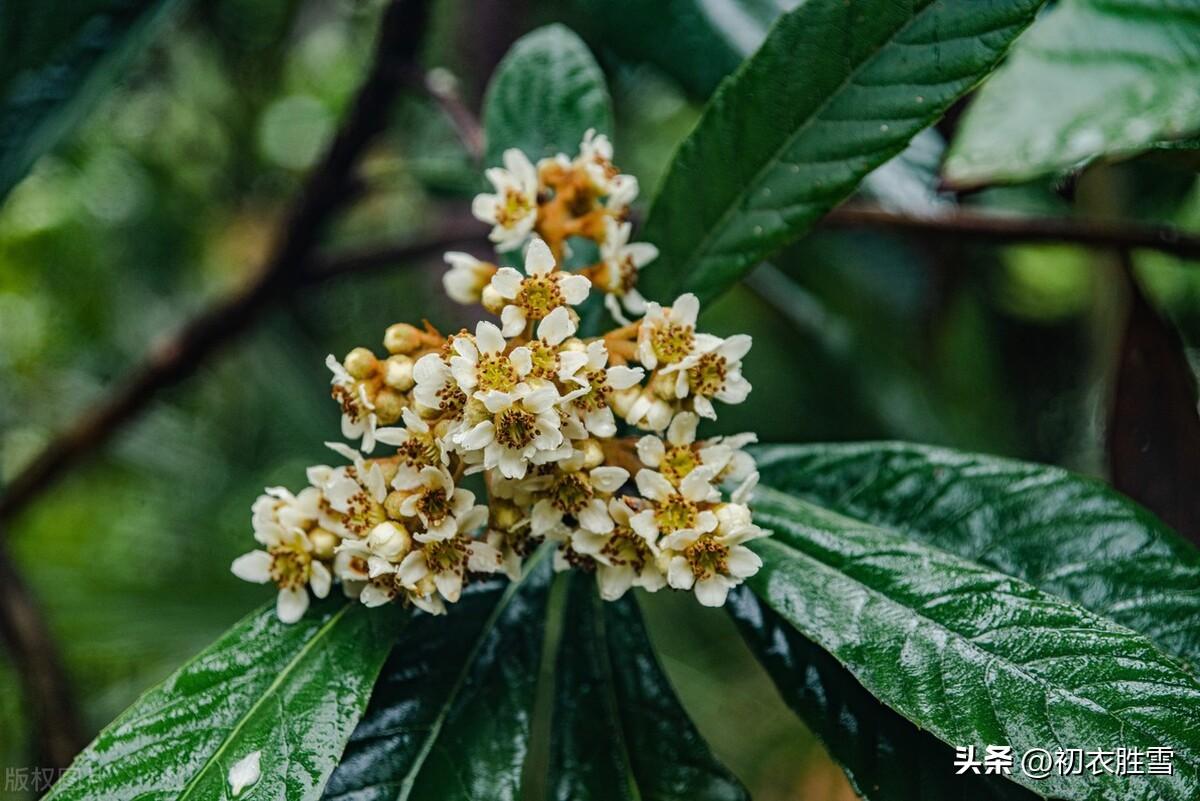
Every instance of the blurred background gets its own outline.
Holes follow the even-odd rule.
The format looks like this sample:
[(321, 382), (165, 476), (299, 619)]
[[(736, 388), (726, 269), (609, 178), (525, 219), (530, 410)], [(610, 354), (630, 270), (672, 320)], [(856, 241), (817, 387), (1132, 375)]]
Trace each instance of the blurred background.
[[(305, 172), (319, 158), (362, 75), (380, 5), (376, 0), (216, 0), (186, 8), (75, 132), (38, 164), (0, 207), (0, 482), (8, 483), (52, 436), (89, 406), (155, 342), (213, 300), (250, 280)], [(706, 311), (702, 326), (722, 335), (749, 328), (756, 341), (745, 367), (755, 390), (747, 403), (722, 413), (720, 433), (754, 429), (768, 442), (898, 438), (1020, 457), (1105, 476), (1105, 433), (1130, 291), (1120, 266), (1109, 256), (1067, 245), (985, 245), (944, 237), (857, 230), (817, 230)], [(273, 304), (252, 329), (159, 399), (104, 450), (42, 496), (9, 525), (11, 556), (50, 619), (90, 735), (270, 594), (229, 574), (230, 561), (249, 547), (249, 505), (265, 485), (301, 486), (306, 465), (332, 459), (321, 443), (337, 434), (339, 412), (328, 396), (324, 357), (363, 344), (378, 348), (385, 325), (427, 317), (444, 330), (470, 321), (441, 294), (439, 262), (432, 260), (326, 281)], [(608, 74), (617, 114), (616, 163), (642, 180), (644, 204), (715, 83), (751, 50), (786, 0), (745, 1), (712, 40), (650, 35), (636, 16), (651, 3), (553, 3), (438, 0), (422, 63), (454, 74), (466, 105), (476, 108), (488, 75), (513, 39), (538, 24), (561, 19), (585, 37)], [(782, 703), (755, 661), (725, 659), (729, 642), (740, 644), (726, 616), (664, 593), (642, 601), (671, 678), (717, 752), (761, 800), (853, 798), (840, 772)], [(1165, 151), (1088, 171), (1072, 181), (1043, 181), (955, 198), (938, 190), (935, 172), (955, 114), (865, 184), (868, 201), (915, 214), (953, 203), (980, 210), (1080, 216), (1105, 215), (1200, 229), (1195, 159), (1188, 151)], [(481, 178), (443, 111), (425, 95), (408, 93), (365, 165), (366, 193), (337, 224), (329, 246), (401, 241), (448, 211), (461, 214)], [(1138, 252), (1134, 270), (1151, 303), (1177, 325), (1186, 343), (1200, 342), (1200, 273), (1168, 255)], [(34, 765), (26, 710), (10, 661), (0, 657), (0, 767)]]

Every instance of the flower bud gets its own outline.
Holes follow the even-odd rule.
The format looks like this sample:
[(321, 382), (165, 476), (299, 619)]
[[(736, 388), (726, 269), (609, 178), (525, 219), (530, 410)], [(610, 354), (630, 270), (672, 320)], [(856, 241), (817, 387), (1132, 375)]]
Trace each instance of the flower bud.
[(340, 542), (340, 538), (331, 532), (321, 528), (316, 528), (307, 534), (313, 547), (313, 553), (316, 558), (326, 562), (333, 559), (336, 547)]
[(401, 506), (408, 494), (401, 491), (391, 491), (386, 497), (383, 504), (388, 516), (394, 519), (399, 519), (404, 517), (401, 511)]
[(656, 372), (651, 379), (648, 385), (649, 389), (659, 398), (666, 401), (673, 401), (676, 397), (676, 385), (678, 378), (678, 373), (668, 373)]
[(490, 283), (482, 289), (481, 300), (482, 304), (486, 310), (494, 314), (499, 314), (507, 302)]
[(412, 547), (412, 539), (407, 530), (399, 523), (392, 521), (388, 521), (376, 525), (371, 531), (367, 539), (367, 545), (375, 553), (393, 562), (398, 560), (410, 551)]
[(492, 498), (490, 504), (489, 527), (495, 530), (506, 532), (515, 527), (524, 517), (520, 509), (510, 501), (498, 498)]
[(421, 345), (421, 333), (415, 326), (405, 323), (398, 323), (387, 328), (383, 343), (390, 354), (407, 354), (416, 350)]
[(603, 450), (599, 442), (593, 438), (589, 438), (577, 446), (584, 453), (583, 464), (584, 469), (591, 469), (599, 466), (604, 463), (605, 459)]
[(380, 422), (384, 425), (389, 425), (401, 419), (402, 410), (406, 407), (407, 402), (404, 396), (392, 389), (386, 387), (378, 392), (374, 400), (375, 412)]
[(722, 534), (731, 533), (751, 524), (752, 520), (751, 510), (743, 504), (724, 503), (717, 506), (714, 510), (718, 521), (718, 532)]
[(410, 357), (403, 355), (393, 355), (386, 360), (385, 367), (384, 381), (388, 386), (401, 392), (405, 392), (413, 388), (414, 384), (413, 372), (414, 368), (414, 362)]
[(349, 374), (356, 379), (362, 380), (371, 377), (375, 372), (378, 366), (378, 361), (368, 348), (358, 347), (348, 353), (343, 362), (344, 366)]
[(663, 400), (659, 399), (655, 399), (651, 404), (645, 415), (646, 428), (656, 431), (660, 431), (666, 428), (674, 415), (674, 407)]
[(627, 389), (618, 391), (613, 393), (609, 400), (609, 405), (613, 410), (615, 414), (623, 418), (627, 417), (631, 408), (638, 398), (642, 390), (640, 386), (636, 385)]
[(563, 342), (560, 348), (561, 351), (568, 352), (568, 351), (573, 352), (585, 353), (587, 350), (587, 345), (583, 340), (573, 337)]
[(438, 417), (441, 413), (440, 409), (424, 405), (414, 399), (413, 408), (420, 418), (424, 420), (429, 420)]

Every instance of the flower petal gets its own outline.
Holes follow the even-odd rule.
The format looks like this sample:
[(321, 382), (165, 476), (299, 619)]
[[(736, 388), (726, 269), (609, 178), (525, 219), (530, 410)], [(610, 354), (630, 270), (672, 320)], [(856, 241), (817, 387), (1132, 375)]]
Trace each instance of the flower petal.
[(271, 556), (264, 550), (255, 550), (241, 556), (234, 560), (231, 566), (232, 573), (237, 577), (245, 581), (262, 584), (270, 581), (270, 574)]
[(309, 595), (304, 588), (298, 589), (281, 589), (278, 594), (276, 608), (277, 615), (280, 621), (287, 624), (295, 623), (301, 619), (309, 606)]

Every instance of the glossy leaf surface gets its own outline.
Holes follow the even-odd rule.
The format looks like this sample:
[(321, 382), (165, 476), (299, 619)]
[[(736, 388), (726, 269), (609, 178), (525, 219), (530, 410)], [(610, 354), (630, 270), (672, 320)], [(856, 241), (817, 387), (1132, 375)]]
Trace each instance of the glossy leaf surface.
[(947, 180), (956, 185), (969, 186), (1002, 181), (1019, 181), (1072, 166), (1104, 154), (1138, 152), (1163, 141), (1194, 135), (1200, 128), (1200, 9), (1189, 0), (1062, 0), (1014, 49), (1011, 59), (985, 85), (965, 115), (945, 167)]
[(666, 0), (651, 3), (640, 0), (574, 0), (582, 15), (581, 22), (587, 24), (592, 32), (619, 53), (634, 60), (650, 62), (678, 81), (693, 97), (707, 98), (722, 79), (735, 70), (746, 57), (759, 47), (776, 17), (795, 3), (787, 0)]
[(905, 443), (865, 443), (768, 447), (756, 452), (765, 483), (846, 516), (902, 533), (908, 537), (1020, 579), (1149, 637), (1164, 651), (1200, 669), (1200, 553), (1152, 515), (1099, 482), (1056, 468)]
[(204, 652), (142, 698), (104, 730), (58, 782), (47, 798), (57, 801), (104, 799), (108, 801), (206, 801), (228, 797), (230, 768), (255, 752), (260, 752), (261, 778), (253, 786), (253, 797), (301, 800), (318, 798), (370, 696), (371, 690), (400, 624), (397, 609), (369, 610), (356, 603), (332, 601), (319, 605), (297, 624), (284, 625), (275, 618), (274, 604), (247, 617)]
[(549, 565), (544, 562), (520, 584), (490, 584), (470, 587), (446, 617), (420, 616), (398, 640), (364, 716), (328, 786), (325, 798), (360, 801), (416, 799), (511, 799), (520, 797), (522, 769), (527, 750), (547, 598)]
[[(882, 702), (951, 745), (1010, 744), (1018, 755), (1035, 748), (1172, 748), (1174, 775), (1142, 777), (1147, 797), (1188, 801), (1200, 790), (1200, 680), (1140, 635), (1017, 579), (919, 542), (903, 534), (854, 520), (775, 490), (763, 489), (756, 504), (756, 520), (773, 531), (774, 537), (754, 543), (765, 567), (748, 583), (760, 598), (804, 635), (827, 650)], [(1035, 779), (1015, 771), (1012, 779), (1048, 796), (1070, 799), (1128, 799), (1128, 777), (1072, 775)]]
[(750, 647), (771, 676), (783, 698), (825, 746), (831, 757), (844, 769), (855, 790), (868, 801), (1026, 801), (1042, 797), (1002, 777), (970, 774), (957, 775), (954, 766), (954, 749), (931, 734), (921, 730), (876, 699), (835, 658), (810, 641), (743, 587), (731, 594), (727, 607)]
[(483, 122), (486, 136), (488, 162), (499, 163), (504, 149), (517, 146), (533, 161), (561, 152), (575, 154), (584, 133), (590, 128), (611, 135), (613, 124), (612, 109), (603, 74), (585, 44), (565, 26), (555, 24), (538, 29), (518, 40), (497, 68), (485, 97)]
[(950, 104), (989, 72), (1042, 4), (1042, 0), (991, 0), (968, 3), (928, 0), (899, 4), (885, 0), (811, 0), (779, 18), (758, 51), (718, 88), (697, 126), (680, 147), (649, 214), (644, 237), (660, 247), (660, 259), (644, 272), (649, 296), (668, 301), (680, 290), (696, 291), (703, 299), (716, 295), (760, 260), (805, 232), (823, 214), (851, 193), (865, 175), (903, 149), (914, 135), (940, 117)]
[(655, 656), (634, 600), (628, 596), (617, 602), (605, 603), (600, 599), (591, 575), (572, 575), (568, 589), (564, 636), (558, 660), (550, 773), (550, 797), (563, 801), (597, 801), (604, 799), (739, 801), (749, 798), (743, 788), (715, 758), (678, 701)]
[(121, 70), (151, 39), (182, 0), (86, 0), (82, 2), (58, 3), (17, 0), (0, 4), (0, 202), (40, 155), (48, 151), (89, 111), (102, 92), (112, 84)]

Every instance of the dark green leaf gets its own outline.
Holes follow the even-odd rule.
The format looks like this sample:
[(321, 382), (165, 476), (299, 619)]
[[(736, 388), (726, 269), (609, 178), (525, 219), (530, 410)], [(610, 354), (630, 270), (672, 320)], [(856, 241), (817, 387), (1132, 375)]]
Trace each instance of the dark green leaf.
[(1200, 9), (1193, 3), (1168, 0), (1062, 0), (1014, 50), (1011, 60), (985, 85), (965, 115), (945, 166), (947, 179), (955, 185), (971, 186), (1000, 181), (1018, 181), (1072, 166), (1100, 155), (1141, 151), (1161, 141), (1193, 135), (1200, 131), (1200, 53)]
[(584, 35), (593, 34), (618, 53), (628, 58), (650, 62), (678, 81), (686, 91), (701, 99), (707, 98), (721, 81), (761, 44), (772, 22), (785, 9), (779, 0), (662, 0), (658, 3), (639, 0), (574, 0), (582, 14), (581, 23), (589, 25)]
[(60, 138), (82, 119), (133, 56), (149, 42), (181, 0), (87, 0), (69, 3), (38, 2), (34, 0), (14, 0), (0, 4), (0, 201), (12, 189), (39, 156), (51, 149)]
[[(1200, 544), (1200, 429), (1196, 380), (1178, 331), (1148, 302), (1128, 263), (1121, 269), (1129, 300), (1129, 308), (1113, 389), (1112, 411), (1106, 434), (1111, 481), (1117, 489), (1145, 505), (1194, 543)], [(1200, 636), (1191, 657), (1200, 666)], [(1200, 570), (1192, 582), (1200, 588)]]
[(484, 799), (500, 801), (520, 797), (522, 768), (527, 753), (549, 584), (549, 563), (544, 558), (520, 584), (490, 584), (470, 587), (446, 617), (422, 616), (415, 621), (396, 644), (368, 708), (328, 786), (325, 798), (377, 801)]
[(585, 132), (590, 128), (611, 135), (613, 124), (611, 104), (602, 73), (585, 44), (566, 27), (556, 24), (538, 29), (518, 40), (498, 67), (486, 93), (483, 122), (487, 141), (488, 162), (498, 164), (504, 149), (517, 146), (533, 161), (562, 152), (574, 155)]
[(644, 236), (660, 248), (659, 260), (644, 272), (649, 295), (669, 302), (679, 290), (695, 291), (704, 299), (713, 297), (770, 253), (804, 233), (817, 219), (850, 193), (865, 175), (894, 155), (992, 69), (1044, 0), (992, 0), (969, 3), (929, 0), (900, 4), (884, 0), (811, 0), (779, 18), (761, 48), (718, 89), (696, 128), (680, 148), (650, 212)]
[(108, 801), (205, 801), (227, 797), (229, 768), (255, 751), (261, 752), (261, 778), (254, 787), (255, 798), (286, 798), (293, 801), (318, 798), (366, 702), (396, 633), (398, 613), (395, 609), (369, 610), (356, 603), (328, 601), (293, 626), (278, 622), (273, 605), (248, 616), (218, 641), (137, 702), (99, 735), (46, 797), (55, 801), (104, 799)]
[(1055, 468), (904, 443), (866, 443), (858, 444), (766, 447), (756, 453), (765, 484), (852, 518), (900, 532), (910, 538), (1015, 577), (1145, 635), (1170, 654), (1200, 670), (1200, 553), (1150, 514), (1101, 483)]
[(1040, 797), (1001, 777), (971, 774), (955, 775), (953, 748), (918, 728), (872, 696), (836, 659), (807, 639), (743, 587), (731, 594), (727, 607), (753, 651), (766, 668), (786, 702), (825, 745), (831, 757), (842, 766), (856, 791), (868, 801), (1025, 801)]
[(600, 600), (593, 577), (577, 573), (571, 577), (567, 595), (566, 628), (558, 662), (549, 795), (559, 801), (597, 801), (601, 799), (643, 799), (647, 801), (738, 801), (748, 798), (743, 788), (713, 756), (678, 701), (654, 654), (635, 603), (630, 596), (611, 604)]
[[(766, 487), (756, 503), (756, 519), (775, 534), (754, 544), (765, 566), (749, 583), (762, 600), (811, 640), (827, 650), (875, 696), (908, 719), (952, 745), (1006, 744), (1021, 754), (1033, 748), (1172, 748), (1174, 775), (1139, 777), (1146, 796), (1173, 801), (1190, 801), (1200, 792), (1200, 681), (1141, 635), (1017, 579), (915, 541), (906, 535), (860, 522)], [(1052, 775), (1040, 781), (1016, 771), (1012, 778), (1040, 793), (1067, 799), (1128, 799), (1129, 776)]]

